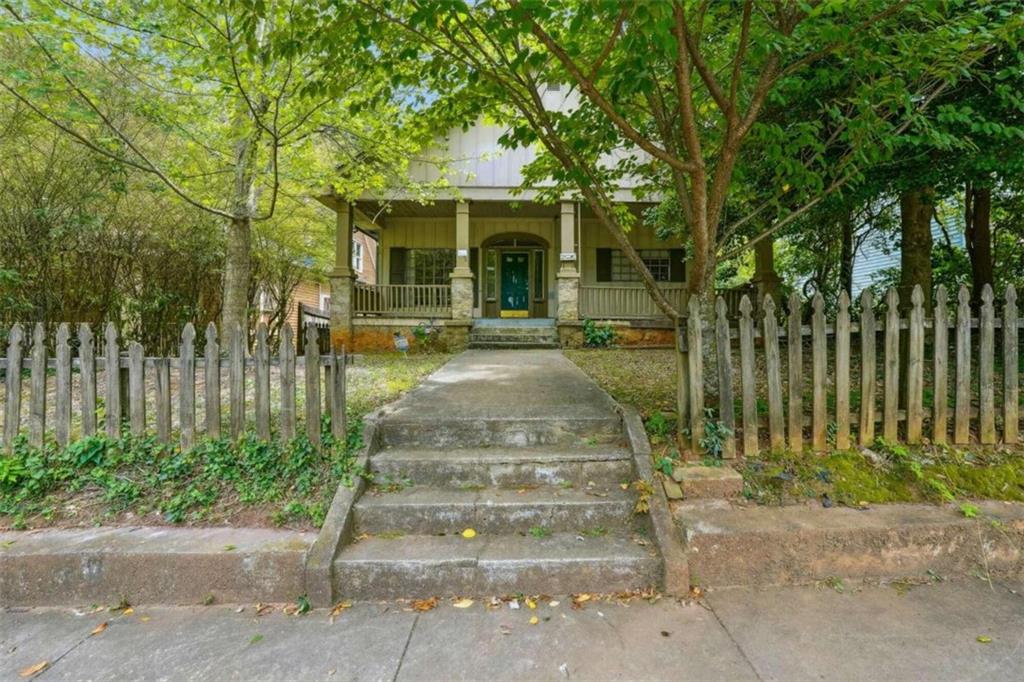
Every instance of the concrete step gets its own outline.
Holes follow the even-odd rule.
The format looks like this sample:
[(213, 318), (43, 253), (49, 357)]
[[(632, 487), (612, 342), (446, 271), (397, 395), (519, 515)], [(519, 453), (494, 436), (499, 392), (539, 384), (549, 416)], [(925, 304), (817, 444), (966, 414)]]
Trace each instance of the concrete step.
[(500, 342), (490, 341), (475, 341), (471, 340), (468, 344), (468, 349), (491, 350), (526, 350), (549, 349), (557, 349), (561, 347), (558, 341), (543, 342), (539, 341), (504, 341)]
[(600, 486), (614, 486), (634, 479), (634, 467), (631, 453), (624, 447), (616, 443), (553, 448), (549, 447), (437, 449), (394, 447), (383, 450), (372, 457), (370, 467), (373, 474), (393, 480), (409, 480), (416, 485), (453, 488), (479, 486), (516, 488), (526, 486), (571, 484), (580, 489), (591, 483)]
[(549, 333), (525, 335), (520, 335), (497, 333), (491, 333), (483, 334), (471, 333), (469, 337), (469, 342), (493, 342), (497, 343), (514, 342), (539, 343), (557, 342), (559, 336), (555, 333)]
[(543, 326), (484, 326), (476, 325), (469, 330), (472, 335), (506, 335), (523, 336), (553, 334), (557, 334), (557, 328), (553, 325)]
[(629, 524), (636, 496), (617, 485), (595, 486), (565, 488), (553, 486), (517, 489), (487, 488), (456, 489), (415, 486), (395, 492), (367, 492), (355, 506), (356, 523), (360, 533), (377, 534), (391, 532), (410, 534), (430, 534), (457, 533), (468, 527), (482, 533), (526, 533), (532, 529), (585, 533), (602, 532)]
[(613, 413), (580, 416), (568, 412), (563, 416), (556, 415), (531, 417), (462, 417), (454, 414), (443, 419), (408, 416), (389, 416), (380, 422), (380, 432), (384, 446), (419, 446), (431, 448), (488, 447), (518, 447), (577, 444), (590, 439), (605, 442), (621, 436), (621, 418)]
[(389, 539), (371, 536), (345, 548), (334, 561), (333, 579), (336, 594), (349, 599), (382, 599), (460, 596), (489, 596), (521, 593), (557, 595), (581, 592), (613, 592), (644, 588), (661, 582), (661, 563), (651, 542), (640, 545), (629, 535), (590, 537), (569, 533), (556, 533), (544, 538), (514, 535), (489, 535), (482, 533), (471, 539), (456, 535), (440, 536), (412, 535)]

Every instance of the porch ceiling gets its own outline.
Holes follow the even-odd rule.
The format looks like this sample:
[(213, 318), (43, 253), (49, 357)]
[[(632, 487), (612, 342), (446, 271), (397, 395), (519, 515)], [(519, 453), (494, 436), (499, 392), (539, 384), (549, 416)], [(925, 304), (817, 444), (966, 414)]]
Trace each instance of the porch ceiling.
[[(426, 205), (412, 200), (394, 200), (387, 202), (371, 200), (356, 201), (357, 208), (386, 228), (388, 217), (455, 217), (457, 201), (453, 200), (438, 200)], [(484, 200), (471, 200), (469, 212), (471, 217), (500, 218), (547, 218), (556, 219), (560, 213), (560, 206), (556, 204), (543, 204), (532, 201)], [(637, 215), (653, 204), (649, 203), (630, 203), (630, 207)], [(581, 205), (583, 218), (595, 218), (593, 212), (585, 204)]]

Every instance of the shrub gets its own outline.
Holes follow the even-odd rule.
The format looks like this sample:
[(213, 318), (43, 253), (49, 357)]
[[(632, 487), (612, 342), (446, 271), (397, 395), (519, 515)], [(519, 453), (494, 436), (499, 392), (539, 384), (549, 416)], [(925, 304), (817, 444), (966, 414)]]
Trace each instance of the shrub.
[(590, 319), (585, 319), (583, 325), (584, 346), (591, 348), (605, 348), (611, 346), (615, 339), (616, 334), (614, 329), (609, 325), (599, 325)]

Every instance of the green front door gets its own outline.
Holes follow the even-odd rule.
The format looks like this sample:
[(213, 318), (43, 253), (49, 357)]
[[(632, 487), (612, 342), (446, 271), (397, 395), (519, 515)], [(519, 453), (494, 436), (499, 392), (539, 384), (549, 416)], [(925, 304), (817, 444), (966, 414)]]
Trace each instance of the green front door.
[(525, 252), (502, 252), (501, 275), (500, 311), (501, 317), (529, 317), (529, 254)]

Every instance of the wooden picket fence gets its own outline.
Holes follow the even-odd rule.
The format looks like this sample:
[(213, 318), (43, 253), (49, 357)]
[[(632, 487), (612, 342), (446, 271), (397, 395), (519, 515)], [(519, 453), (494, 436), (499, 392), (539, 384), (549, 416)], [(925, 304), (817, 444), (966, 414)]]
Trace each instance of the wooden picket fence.
[[(89, 325), (83, 324), (77, 328), (77, 343), (73, 347), (69, 323), (59, 325), (51, 359), (43, 326), (38, 323), (30, 340), (18, 324), (11, 329), (5, 358), (0, 358), (0, 369), (5, 370), (5, 389), (3, 441), (8, 450), (23, 431), (22, 400), (24, 370), (28, 370), (28, 443), (40, 448), (51, 436), (58, 446), (66, 446), (73, 438), (95, 436), (102, 415), (104, 433), (111, 438), (119, 438), (125, 428), (134, 436), (147, 436), (147, 411), (151, 406), (155, 413), (155, 436), (164, 443), (172, 442), (172, 408), (178, 407), (178, 439), (183, 450), (193, 447), (199, 434), (219, 439), (223, 432), (222, 374), (226, 369), (228, 434), (236, 439), (248, 429), (247, 392), (253, 397), (252, 415), (257, 437), (269, 441), (273, 436), (286, 441), (297, 434), (296, 365), (305, 367), (305, 433), (318, 446), (321, 441), (321, 394), (326, 398), (326, 412), (331, 415), (331, 434), (341, 440), (346, 437), (346, 368), (350, 361), (344, 350), (321, 355), (316, 325), (307, 325), (303, 356), (296, 356), (294, 333), (287, 323), (280, 329), (278, 354), (272, 357), (266, 324), (259, 324), (251, 354), (246, 351), (246, 335), (239, 326), (227, 338), (223, 349), (214, 324), (207, 326), (203, 355), (196, 357), (196, 333), (191, 323), (183, 327), (178, 357), (146, 357), (141, 343), (129, 342), (125, 353), (114, 325), (107, 324), (100, 349)], [(72, 433), (73, 371), (79, 372), (80, 429)], [(276, 430), (272, 421), (271, 366), (278, 366), (279, 396)], [(47, 373), (52, 369), (55, 375), (53, 429), (48, 432)], [(204, 414), (201, 426), (197, 426), (196, 379), (198, 371), (203, 373)], [(99, 372), (104, 372), (105, 385), (102, 405), (98, 405), (97, 380)], [(147, 405), (147, 374), (153, 383), (154, 404)], [(172, 402), (172, 370), (177, 376), (177, 400)]]
[[(950, 442), (949, 426), (952, 406), (952, 443), (963, 446), (972, 442), (1017, 444), (1019, 439), (1019, 320), (1015, 288), (1007, 286), (999, 320), (996, 316), (993, 292), (987, 285), (982, 291), (977, 318), (973, 318), (968, 288), (959, 289), (954, 316), (948, 308), (947, 291), (940, 285), (934, 297), (931, 318), (926, 317), (921, 287), (915, 287), (906, 316), (901, 316), (897, 290), (888, 290), (883, 313), (877, 316), (870, 289), (861, 294), (859, 320), (851, 319), (851, 302), (845, 292), (840, 296), (834, 321), (827, 321), (821, 294), (812, 298), (810, 326), (803, 325), (801, 299), (794, 294), (782, 329), (775, 302), (766, 296), (760, 320), (753, 317), (751, 300), (745, 295), (740, 303), (740, 315), (734, 327), (724, 300), (719, 297), (713, 329), (718, 391), (717, 418), (731, 433), (723, 442), (724, 457), (735, 457), (740, 445), (744, 454), (755, 454), (764, 449), (801, 451), (805, 446), (805, 385), (810, 381), (810, 446), (816, 451), (872, 445), (878, 435), (889, 442), (922, 443), (926, 438), (937, 445)], [(688, 351), (687, 357), (689, 424), (693, 450), (699, 452), (705, 431), (705, 409), (702, 354)], [(996, 380), (997, 329), (1001, 331), (1001, 429), (997, 432)], [(689, 349), (701, 348), (703, 331), (700, 324), (687, 324), (684, 337)], [(851, 413), (851, 368), (859, 374), (859, 411)], [(780, 338), (786, 341), (786, 395), (783, 391), (783, 361), (780, 351)], [(689, 320), (700, 319), (699, 301), (690, 299)], [(767, 424), (762, 424), (758, 410), (759, 397), (767, 407)], [(803, 357), (808, 336), (811, 357), (809, 378)], [(859, 336), (859, 354), (851, 354), (851, 338)], [(925, 406), (926, 387), (931, 389), (931, 406)], [(881, 385), (878, 381), (878, 359), (881, 363)], [(950, 374), (950, 353), (955, 357)], [(738, 382), (735, 361), (738, 350)]]

